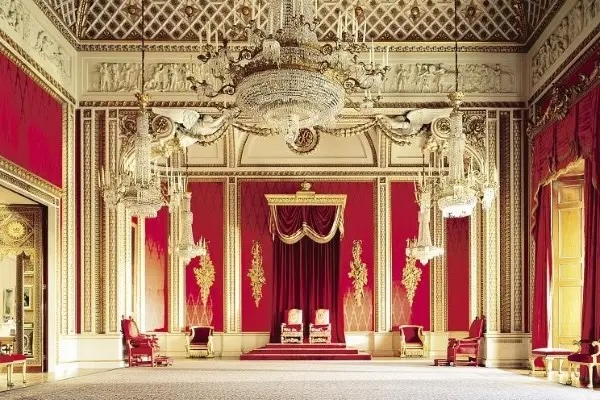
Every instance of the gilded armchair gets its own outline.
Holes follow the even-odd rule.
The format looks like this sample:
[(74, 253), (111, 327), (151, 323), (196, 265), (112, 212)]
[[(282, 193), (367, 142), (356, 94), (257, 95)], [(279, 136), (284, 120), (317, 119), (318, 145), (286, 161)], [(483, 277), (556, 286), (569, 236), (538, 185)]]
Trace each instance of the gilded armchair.
[(325, 309), (319, 309), (315, 311), (314, 318), (314, 323), (309, 323), (309, 343), (331, 343), (331, 325), (329, 319), (329, 310)]
[(303, 325), (302, 310), (298, 309), (291, 309), (285, 311), (285, 322), (281, 324), (281, 343), (303, 343)]
[(423, 357), (425, 353), (425, 342), (423, 332), (423, 327), (419, 325), (402, 325), (398, 327), (400, 334), (400, 357), (417, 356)]
[(148, 364), (153, 367), (157, 365), (157, 359), (159, 356), (159, 349), (157, 336), (140, 333), (137, 325), (135, 321), (132, 317), (126, 318), (123, 315), (121, 322), (121, 329), (124, 336), (124, 340), (128, 353), (128, 362), (130, 367), (133, 366)]
[(186, 337), (187, 341), (186, 348), (187, 357), (206, 357), (210, 358), (214, 357), (213, 342), (213, 338), (214, 328), (211, 326), (192, 326)]
[(594, 367), (596, 367), (597, 372), (600, 373), (600, 339), (595, 341), (587, 340), (582, 340), (574, 342), (580, 347), (577, 351), (567, 357), (569, 364), (569, 381), (573, 380), (572, 379), (573, 366), (581, 367), (582, 366), (587, 366), (588, 370), (588, 376), (589, 382), (587, 387), (593, 389), (593, 377)]
[[(464, 365), (477, 366), (478, 364), (479, 351), (485, 327), (485, 318), (483, 315), (481, 318), (477, 317), (475, 319), (471, 324), (469, 330), (469, 337), (462, 339), (449, 338), (447, 353), (447, 362), (451, 365)], [(461, 357), (466, 357), (466, 359), (458, 359)]]

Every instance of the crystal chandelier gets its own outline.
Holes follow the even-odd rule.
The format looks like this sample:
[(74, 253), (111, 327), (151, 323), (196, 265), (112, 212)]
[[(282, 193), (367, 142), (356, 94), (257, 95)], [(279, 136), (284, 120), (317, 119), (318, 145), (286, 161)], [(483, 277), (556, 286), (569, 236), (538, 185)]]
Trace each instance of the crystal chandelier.
[(433, 245), (431, 238), (430, 226), (429, 226), (432, 202), (432, 194), (431, 185), (427, 183), (423, 164), (423, 172), (421, 178), (421, 182), (415, 184), (415, 193), (417, 202), (419, 205), (419, 210), (418, 221), (419, 225), (417, 238), (413, 239), (407, 239), (406, 256), (411, 258), (418, 259), (422, 265), (426, 265), (430, 259), (443, 255), (445, 249)]
[[(448, 95), (452, 108), (450, 116), (450, 131), (447, 141), (447, 150), (448, 174), (442, 177), (440, 181), (437, 202), (444, 218), (457, 218), (471, 216), (479, 198), (481, 197), (483, 208), (487, 210), (491, 205), (497, 190), (497, 184), (494, 179), (490, 179), (488, 166), (489, 162), (486, 156), (485, 165), (483, 169), (484, 181), (481, 188), (477, 188), (479, 183), (470, 167), (466, 176), (464, 158), (465, 154), (466, 138), (463, 128), (463, 113), (459, 110), (465, 95), (458, 90), (458, 21), (457, 6), (458, 0), (455, 0), (454, 7), (455, 39), (455, 91)], [(486, 151), (488, 147), (486, 135)]]
[(198, 242), (194, 242), (192, 229), (193, 223), (193, 214), (191, 210), (191, 192), (185, 192), (181, 202), (180, 227), (180, 232), (179, 243), (177, 247), (177, 254), (183, 262), (185, 264), (189, 263), (193, 258), (206, 255), (207, 251), (206, 240), (202, 237)]
[(163, 194), (161, 190), (161, 180), (157, 170), (153, 166), (151, 157), (153, 136), (150, 132), (149, 115), (147, 108), (149, 96), (145, 91), (145, 78), (144, 73), (145, 67), (144, 20), (144, 1), (142, 1), (141, 18), (142, 29), (141, 42), (141, 92), (136, 94), (139, 105), (136, 121), (136, 131), (133, 144), (134, 161), (135, 165), (132, 172), (126, 165), (123, 171), (116, 176), (113, 180), (109, 182), (103, 168), (100, 173), (100, 184), (104, 199), (110, 207), (114, 207), (121, 202), (132, 215), (141, 218), (151, 218), (156, 217), (158, 211), (164, 204)]
[[(252, 16), (248, 24), (236, 24), (232, 30), (238, 34), (245, 31), (249, 45), (235, 51), (230, 50), (226, 37), (219, 45), (219, 31), (211, 33), (210, 26), (206, 28), (205, 45), (201, 46), (204, 53), (198, 56), (204, 70), (198, 78), (191, 76), (187, 78), (199, 96), (235, 95), (235, 102), (229, 108), (237, 108), (241, 113), (241, 117), (251, 119), (257, 124), (253, 128), (268, 130), (283, 134), (288, 143), (294, 142), (301, 130), (331, 123), (344, 108), (346, 95), (360, 90), (364, 91), (366, 102), (373, 103), (373, 91), (378, 91), (378, 99), (385, 74), (389, 70), (388, 63), (389, 54), (387, 50), (378, 63), (375, 59), (375, 53), (372, 41), (370, 50), (366, 42), (366, 21), (358, 21), (354, 9), (339, 14), (335, 43), (319, 44), (315, 31), (318, 24), (316, 0), (274, 0), (271, 4), (267, 21), (261, 21), (253, 2), (251, 10), (246, 11)], [(369, 49), (369, 62), (358, 61), (358, 54)]]

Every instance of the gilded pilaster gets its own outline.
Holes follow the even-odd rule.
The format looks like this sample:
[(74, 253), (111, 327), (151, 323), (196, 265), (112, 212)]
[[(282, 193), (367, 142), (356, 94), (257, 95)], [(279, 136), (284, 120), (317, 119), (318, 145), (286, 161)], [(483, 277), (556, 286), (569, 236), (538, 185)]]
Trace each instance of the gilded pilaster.
[[(499, 283), (500, 275), (499, 266), (498, 215), (499, 217), (498, 207), (499, 199), (496, 197), (491, 206), (483, 216), (484, 222), (485, 254), (486, 288), (486, 326), (487, 332), (498, 332), (500, 315), (499, 314)], [(489, 156), (497, 165), (497, 133), (498, 125), (497, 120), (489, 118), (487, 122), (487, 131), (489, 143)]]
[[(239, 217), (241, 207), (241, 203), (239, 183), (236, 178), (230, 177), (226, 187), (227, 192), (225, 208), (226, 210), (226, 226), (229, 227), (228, 233), (225, 237), (225, 246), (227, 250), (225, 272), (224, 310), (225, 316), (225, 323), (224, 329), (226, 333), (237, 332), (241, 331), (241, 255), (240, 249), (241, 245)], [(235, 226), (235, 230), (230, 228)]]
[[(176, 245), (179, 234), (179, 207), (169, 216), (169, 234), (168, 241), (169, 245), (168, 280), (169, 296), (168, 294), (169, 326), (169, 332), (179, 332), (185, 324), (184, 318), (185, 314), (185, 283), (184, 281), (185, 275), (182, 270), (184, 266), (175, 251), (171, 251)], [(177, 217), (170, 217), (175, 214)]]
[(136, 238), (137, 238), (136, 245), (136, 265), (134, 283), (134, 312), (141, 330), (145, 332), (145, 312), (146, 308), (145, 299), (145, 279), (146, 275), (145, 266), (145, 219), (137, 219)]
[(511, 228), (513, 232), (511, 236), (514, 240), (512, 257), (513, 261), (512, 267), (513, 319), (512, 332), (523, 332), (523, 255), (523, 226), (522, 222), (523, 218), (522, 183), (523, 183), (522, 156), (523, 123), (522, 116), (523, 110), (513, 110), (513, 116), (511, 141), (512, 139), (512, 160), (513, 164), (511, 169), (512, 179), (512, 183), (511, 187), (514, 206), (511, 211), (512, 213), (512, 219)]
[[(430, 261), (430, 265), (433, 284), (432, 283), (433, 292), (430, 296), (431, 322), (432, 330), (436, 332), (445, 332), (447, 329), (447, 271), (446, 254), (442, 257), (436, 257)], [(437, 207), (432, 207), (433, 219), (433, 227), (434, 243), (443, 243), (444, 248), (447, 248), (446, 243), (445, 221), (441, 213)]]
[(478, 255), (478, 248), (477, 244), (481, 242), (480, 238), (481, 228), (480, 208), (476, 208), (470, 218), (469, 237), (469, 310), (470, 320), (473, 320), (477, 316), (481, 316), (480, 304), (478, 300), (481, 293), (480, 277), (481, 273), (480, 269), (481, 265)]
[(376, 247), (375, 251), (378, 255), (376, 263), (374, 287), (375, 287), (374, 299), (375, 309), (375, 329), (379, 332), (390, 332), (392, 321), (391, 308), (392, 296), (391, 253), (390, 246), (384, 245), (390, 242), (391, 195), (390, 184), (386, 178), (383, 177), (378, 179), (376, 199), (377, 206), (375, 219), (376, 235), (374, 243)]
[(512, 296), (511, 277), (513, 260), (512, 255), (514, 243), (513, 233), (511, 228), (513, 221), (513, 216), (512, 209), (514, 206), (512, 199), (514, 198), (511, 190), (512, 176), (512, 155), (511, 120), (510, 111), (500, 111), (499, 116), (499, 139), (500, 157), (499, 180), (499, 211), (503, 218), (503, 222), (500, 227), (500, 317), (500, 332), (505, 333), (511, 332)]

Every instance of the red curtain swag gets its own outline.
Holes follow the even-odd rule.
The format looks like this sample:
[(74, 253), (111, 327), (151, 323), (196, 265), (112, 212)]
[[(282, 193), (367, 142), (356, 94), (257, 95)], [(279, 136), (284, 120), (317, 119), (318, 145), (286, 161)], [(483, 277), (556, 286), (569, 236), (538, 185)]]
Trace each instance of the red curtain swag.
[(288, 244), (292, 244), (307, 236), (314, 241), (318, 243), (328, 243), (335, 235), (339, 231), (343, 238), (343, 206), (281, 206), (271, 205), (270, 212), (270, 230), (273, 235), (277, 234), (282, 241)]
[[(600, 198), (598, 183), (598, 175), (600, 159), (600, 147), (597, 137), (600, 133), (600, 86), (596, 86), (571, 108), (563, 120), (553, 123), (535, 137), (533, 143), (533, 153), (531, 173), (531, 231), (536, 241), (536, 252), (534, 298), (534, 311), (535, 319), (532, 324), (532, 343), (534, 347), (547, 344), (547, 331), (548, 317), (546, 307), (543, 303), (551, 277), (548, 272), (550, 263), (551, 243), (548, 239), (547, 226), (536, 226), (546, 223), (544, 186), (572, 163), (585, 158), (585, 197), (584, 201), (585, 223), (585, 252), (584, 285), (582, 316), (582, 340), (598, 340), (600, 336), (600, 294), (596, 292), (600, 284), (600, 273), (598, 269), (600, 258)], [(581, 381), (587, 381), (587, 368), (581, 368)], [(544, 341), (544, 325), (546, 337)]]

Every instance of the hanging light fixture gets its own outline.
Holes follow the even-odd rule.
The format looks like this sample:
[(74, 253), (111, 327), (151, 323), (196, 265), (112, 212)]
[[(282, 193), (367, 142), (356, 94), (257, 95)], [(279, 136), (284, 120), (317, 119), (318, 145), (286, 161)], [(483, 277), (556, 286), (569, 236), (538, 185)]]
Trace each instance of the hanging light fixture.
[(418, 221), (419, 225), (417, 238), (411, 239), (407, 239), (407, 247), (405, 252), (407, 257), (418, 259), (422, 265), (426, 265), (429, 260), (444, 254), (444, 249), (433, 245), (431, 237), (430, 226), (429, 227), (431, 213), (432, 199), (432, 190), (431, 186), (427, 181), (425, 170), (425, 156), (423, 153), (423, 170), (419, 182), (415, 182), (415, 194), (419, 209)]
[(177, 254), (183, 262), (185, 264), (189, 263), (192, 259), (199, 256), (203, 256), (207, 254), (207, 249), (206, 240), (201, 237), (198, 242), (194, 242), (193, 235), (193, 214), (191, 210), (191, 192), (185, 192), (181, 201), (180, 232), (179, 243), (177, 247)]
[[(465, 94), (459, 91), (458, 76), (458, 0), (454, 1), (454, 18), (455, 30), (454, 34), (455, 76), (455, 91), (448, 95), (451, 104), (453, 109), (450, 115), (450, 131), (447, 141), (447, 152), (448, 174), (441, 177), (437, 201), (444, 218), (458, 218), (468, 216), (472, 214), (479, 198), (481, 198), (484, 209), (488, 209), (491, 205), (497, 189), (497, 183), (490, 176), (489, 159), (485, 160), (482, 173), (485, 178), (481, 188), (477, 187), (480, 183), (473, 173), (471, 167), (465, 175), (465, 164), (464, 160), (466, 143), (466, 138), (463, 126), (463, 114), (460, 108)], [(488, 146), (486, 133), (486, 155)]]
[(145, 10), (145, 0), (142, 0), (141, 9), (141, 91), (135, 95), (139, 105), (136, 120), (136, 132), (133, 142), (134, 164), (133, 171), (125, 165), (123, 171), (117, 174), (115, 178), (109, 182), (103, 168), (100, 173), (100, 187), (103, 192), (104, 199), (109, 206), (114, 207), (121, 202), (132, 215), (141, 218), (151, 218), (156, 217), (158, 211), (165, 203), (161, 187), (161, 180), (157, 170), (152, 163), (152, 143), (153, 137), (150, 131), (149, 114), (147, 108), (149, 96), (145, 91), (145, 44), (144, 40), (145, 30), (144, 14)]
[[(365, 104), (371, 104), (380, 98), (380, 92), (385, 75), (388, 70), (388, 49), (379, 60), (375, 60), (375, 49), (372, 42), (370, 48), (366, 42), (366, 20), (358, 20), (356, 9), (346, 7), (339, 12), (336, 38), (333, 44), (320, 45), (315, 32), (319, 22), (317, 16), (317, 0), (275, 0), (271, 3), (267, 21), (260, 21), (260, 13), (252, 0), (252, 7), (246, 11), (251, 17), (248, 25), (235, 24), (234, 33), (246, 33), (249, 45), (233, 53), (228, 46), (228, 40), (224, 38), (221, 46), (219, 40), (224, 34), (217, 29), (212, 32), (210, 26), (205, 27), (205, 35), (199, 34), (201, 40), (205, 37), (206, 43), (202, 48), (204, 53), (197, 57), (203, 66), (201, 75), (188, 77), (193, 89), (201, 96), (214, 97), (221, 95), (236, 96), (229, 108), (236, 108), (241, 112), (239, 117), (253, 122), (252, 129), (264, 135), (273, 132), (282, 134), (288, 144), (296, 140), (303, 129), (307, 129), (333, 122), (344, 107), (347, 94), (364, 90)], [(369, 50), (369, 62), (358, 61), (358, 54)]]

